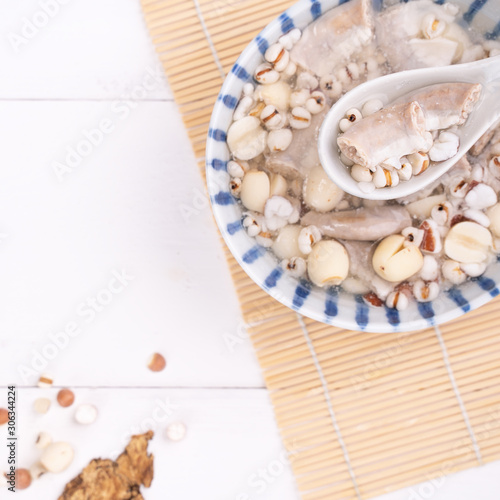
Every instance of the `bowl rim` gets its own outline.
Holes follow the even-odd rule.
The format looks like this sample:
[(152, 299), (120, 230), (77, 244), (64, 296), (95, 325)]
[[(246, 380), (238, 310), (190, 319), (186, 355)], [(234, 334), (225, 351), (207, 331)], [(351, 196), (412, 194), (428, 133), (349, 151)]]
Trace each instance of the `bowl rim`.
[[(305, 316), (321, 323), (352, 331), (360, 331), (374, 333), (388, 333), (409, 332), (430, 328), (434, 328), (443, 323), (450, 321), (484, 305), (498, 295), (498, 289), (490, 290), (483, 289), (478, 295), (466, 300), (469, 306), (468, 311), (456, 304), (450, 309), (443, 312), (438, 312), (430, 318), (421, 317), (409, 320), (404, 320), (395, 326), (385, 322), (369, 321), (363, 329), (351, 319), (337, 315), (330, 321), (326, 321), (324, 316), (306, 302), (298, 311), (293, 304), (293, 299), (288, 295), (283, 295), (275, 288), (267, 288), (258, 275), (254, 266), (246, 263), (236, 245), (235, 239), (227, 236), (221, 210), (212, 200), (212, 194), (209, 181), (208, 190), (212, 212), (222, 237), (232, 255), (252, 281), (273, 298), (299, 316)], [(299, 0), (277, 16), (269, 23), (249, 42), (225, 77), (212, 111), (205, 151), (205, 168), (208, 181), (211, 175), (212, 168), (209, 160), (215, 157), (214, 152), (214, 143), (210, 140), (210, 132), (219, 121), (224, 109), (221, 99), (233, 85), (234, 69), (237, 65), (243, 67), (259, 53), (258, 40), (269, 37), (276, 40), (283, 34), (280, 23), (285, 15), (291, 18), (311, 10), (312, 0)], [(325, 0), (330, 5), (320, 15), (350, 0)], [(306, 26), (312, 23), (316, 18), (312, 18)], [(270, 249), (264, 248), (266, 252)]]

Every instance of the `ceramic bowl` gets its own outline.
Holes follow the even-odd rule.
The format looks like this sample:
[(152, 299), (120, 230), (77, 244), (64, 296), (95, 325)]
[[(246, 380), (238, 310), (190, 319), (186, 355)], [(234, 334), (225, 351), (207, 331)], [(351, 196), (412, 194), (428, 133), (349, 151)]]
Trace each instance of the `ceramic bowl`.
[[(339, 5), (339, 0), (301, 0), (267, 25), (242, 53), (224, 82), (213, 111), (207, 140), (206, 157), (206, 168), (208, 188), (213, 211), (220, 230), (232, 254), (250, 277), (272, 297), (297, 312), (318, 321), (348, 329), (376, 332), (407, 331), (421, 329), (450, 320), (482, 305), (499, 293), (498, 284), (500, 280), (500, 261), (490, 265), (484, 275), (440, 294), (435, 301), (423, 303), (412, 301), (408, 309), (401, 311), (385, 307), (368, 307), (361, 296), (349, 294), (338, 288), (318, 288), (306, 279), (296, 279), (284, 274), (272, 252), (256, 244), (255, 239), (248, 236), (242, 226), (242, 208), (229, 192), (229, 177), (225, 168), (230, 157), (225, 141), (234, 110), (246, 82), (251, 81), (255, 69), (263, 60), (263, 54), (268, 46), (278, 40), (280, 36), (294, 28), (302, 29), (327, 11)], [(500, 33), (499, 15), (500, 1), (457, 0), (462, 9), (464, 22), (495, 39)]]

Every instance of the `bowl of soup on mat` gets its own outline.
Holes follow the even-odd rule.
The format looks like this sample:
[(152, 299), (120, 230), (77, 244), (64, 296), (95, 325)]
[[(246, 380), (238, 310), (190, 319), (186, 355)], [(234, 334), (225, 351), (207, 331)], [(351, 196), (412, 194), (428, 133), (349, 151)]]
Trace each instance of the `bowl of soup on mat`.
[[(442, 3), (420, 0), (385, 5), (369, 0), (351, 0), (338, 6), (338, 1), (300, 1), (272, 22), (247, 46), (226, 78), (213, 112), (207, 141), (206, 166), (209, 193), (216, 220), (229, 249), (250, 277), (276, 300), (310, 318), (349, 329), (381, 332), (414, 330), (447, 321), (480, 306), (498, 294), (500, 242), (500, 127), (489, 130), (453, 168), (429, 187), (409, 197), (388, 201), (373, 201), (357, 198), (339, 189), (322, 168), (317, 151), (318, 131), (327, 112), (340, 96), (361, 83), (386, 74), (411, 69), (463, 63), (499, 55), (498, 1), (481, 4), (467, 0)], [(455, 155), (459, 144), (456, 132), (467, 119), (481, 93), (481, 85), (470, 83), (436, 85), (395, 105), (388, 113), (383, 99), (372, 99), (348, 110), (339, 124), (339, 136), (331, 140), (355, 143), (357, 148), (342, 147), (342, 160), (353, 176), (367, 191), (396, 185)], [(401, 126), (412, 136), (408, 144), (400, 141)], [(362, 139), (377, 147), (363, 156)], [(382, 129), (372, 125), (383, 121)]]

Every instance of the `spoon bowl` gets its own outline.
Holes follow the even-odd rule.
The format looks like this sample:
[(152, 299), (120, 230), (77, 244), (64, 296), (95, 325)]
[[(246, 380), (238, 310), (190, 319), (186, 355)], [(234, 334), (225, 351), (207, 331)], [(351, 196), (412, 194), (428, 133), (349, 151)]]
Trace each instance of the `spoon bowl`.
[[(500, 119), (500, 56), (469, 63), (437, 68), (416, 69), (392, 74), (369, 81), (348, 92), (335, 103), (326, 116), (320, 130), (318, 140), (318, 152), (321, 163), (328, 176), (344, 191), (360, 198), (376, 200), (388, 200), (408, 196), (424, 188), (448, 171), (474, 144), (486, 131)], [(457, 154), (448, 160), (433, 164), (424, 172), (417, 176), (412, 176), (410, 180), (401, 182), (397, 186), (376, 189), (370, 193), (366, 193), (360, 189), (358, 182), (351, 177), (350, 170), (340, 159), (337, 138), (340, 134), (339, 125), (340, 120), (345, 117), (345, 112), (351, 108), (361, 108), (364, 103), (372, 99), (380, 99), (385, 107), (399, 98), (419, 89), (435, 84), (456, 82), (471, 83), (480, 83), (482, 87), (481, 95), (465, 124), (459, 126), (456, 132), (461, 142)]]

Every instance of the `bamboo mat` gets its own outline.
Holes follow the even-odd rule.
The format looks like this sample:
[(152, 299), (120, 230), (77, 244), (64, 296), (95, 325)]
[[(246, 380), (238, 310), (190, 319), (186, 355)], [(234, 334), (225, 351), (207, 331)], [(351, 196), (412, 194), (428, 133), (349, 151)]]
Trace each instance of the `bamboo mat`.
[[(303, 500), (368, 498), (409, 485), (424, 482), (415, 492), (415, 499), (428, 498), (445, 483), (447, 474), (500, 459), (500, 345), (498, 299), (456, 321), (411, 334), (374, 334), (348, 331), (322, 324), (301, 316), (272, 299), (248, 278), (226, 248), (226, 255), (246, 323), (269, 389), (280, 430)], [(224, 77), (248, 42), (270, 21), (294, 2), (286, 0), (141, 0), (145, 18), (187, 129), (202, 175), (204, 171), (205, 142), (211, 111)]]

